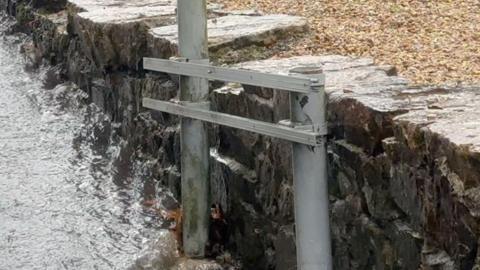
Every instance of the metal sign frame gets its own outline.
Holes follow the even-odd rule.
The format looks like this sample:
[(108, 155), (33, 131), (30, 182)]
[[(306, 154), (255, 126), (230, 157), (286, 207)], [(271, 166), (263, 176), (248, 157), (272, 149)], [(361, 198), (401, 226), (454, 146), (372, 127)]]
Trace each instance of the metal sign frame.
[(290, 141), (295, 144), (293, 150), (294, 170), (295, 206), (297, 244), (297, 257), (299, 269), (304, 270), (332, 269), (329, 220), (325, 138), (327, 134), (325, 115), (324, 84), (324, 74), (315, 75), (315, 77), (278, 75), (228, 68), (223, 68), (188, 62), (184, 58), (176, 61), (148, 58), (144, 58), (144, 68), (148, 70), (173, 74), (207, 79), (241, 83), (256, 86), (266, 87), (278, 90), (285, 90), (291, 92), (291, 119), (277, 124), (265, 122), (209, 110), (209, 102), (194, 102), (162, 101), (149, 98), (143, 98), (143, 106), (147, 108), (176, 115), (183, 117), (249, 131)]
[[(293, 165), (296, 242), (297, 252), (297, 270), (332, 270), (326, 149), (326, 109), (324, 87), (324, 77), (320, 69), (297, 68), (290, 73), (305, 74), (309, 76), (290, 76), (260, 73), (254, 71), (208, 66), (208, 41), (206, 0), (177, 0), (178, 43), (179, 61), (144, 58), (144, 69), (180, 75), (179, 103), (175, 103), (144, 98), (142, 103), (145, 107), (182, 116), (180, 121), (182, 206), (183, 216), (183, 249), (187, 257), (204, 257), (206, 244), (208, 240), (209, 206), (208, 202), (209, 174), (209, 143), (207, 127), (204, 122), (218, 124), (285, 139), (293, 142)], [(208, 80), (216, 80), (234, 82), (250, 85), (290, 91), (290, 121), (283, 121), (283, 125), (264, 122), (217, 112), (210, 111)]]
[[(297, 123), (296, 125), (290, 121), (288, 125), (285, 121), (279, 124), (270, 123), (204, 109), (203, 107), (210, 107), (204, 102), (197, 103), (187, 102), (173, 102), (156, 100), (144, 97), (143, 102), (144, 107), (181, 116), (216, 124), (232, 127), (307, 145), (316, 146), (322, 143), (322, 138), (327, 134), (326, 125), (322, 125), (322, 129), (315, 130), (312, 124)], [(280, 89), (292, 92), (303, 93), (310, 93), (323, 94), (323, 83), (324, 79), (323, 75), (313, 78), (262, 73), (253, 71), (219, 67), (179, 61), (186, 61), (183, 59), (169, 60), (149, 58), (144, 58), (144, 68), (148, 70), (173, 74), (230, 82), (234, 82), (275, 89)], [(194, 106), (202, 103), (205, 106)]]

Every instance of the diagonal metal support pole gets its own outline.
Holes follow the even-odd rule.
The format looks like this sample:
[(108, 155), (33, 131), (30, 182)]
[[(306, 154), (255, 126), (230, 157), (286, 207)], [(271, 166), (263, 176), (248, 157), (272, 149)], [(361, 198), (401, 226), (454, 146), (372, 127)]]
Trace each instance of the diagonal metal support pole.
[[(194, 258), (199, 257), (204, 257), (208, 234), (209, 211), (208, 203), (209, 171), (209, 143), (207, 130), (204, 122), (187, 118), (182, 118), (181, 123), (181, 180), (183, 216), (183, 247), (186, 256)], [(177, 8), (179, 43), (179, 55), (193, 63), (208, 64), (207, 25), (207, 17), (206, 0), (177, 0)], [(189, 102), (193, 105), (197, 103), (205, 104), (205, 109), (209, 110), (207, 101), (208, 97), (208, 79), (180, 76), (180, 100)]]
[[(327, 175), (326, 141), (324, 135), (323, 142), (316, 146), (293, 143), (293, 165), (295, 212), (297, 256), (297, 269), (302, 270), (332, 270), (331, 244), (329, 214), (329, 205)], [(319, 87), (318, 91), (307, 94), (299, 93), (290, 93), (291, 121), (303, 125), (311, 125), (314, 132), (326, 130), (326, 110), (325, 93), (323, 87)], [(290, 71), (293, 73), (308, 74), (313, 77), (315, 73), (321, 74), (321, 70), (313, 68), (302, 68)]]

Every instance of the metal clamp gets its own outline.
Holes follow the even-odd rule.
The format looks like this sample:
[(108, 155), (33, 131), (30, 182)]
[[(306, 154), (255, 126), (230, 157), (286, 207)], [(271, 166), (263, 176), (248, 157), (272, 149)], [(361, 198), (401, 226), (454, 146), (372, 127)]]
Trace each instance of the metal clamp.
[(169, 60), (182, 63), (191, 63), (195, 64), (208, 65), (210, 64), (210, 60), (208, 58), (200, 59), (191, 59), (183, 57), (179, 57), (173, 56), (175, 57), (170, 57)]
[(323, 125), (316, 125), (301, 123), (297, 122), (293, 122), (289, 119), (285, 119), (278, 122), (279, 125), (296, 129), (298, 130), (315, 132), (316, 133), (322, 136), (327, 136), (328, 134), (328, 130), (325, 124)]

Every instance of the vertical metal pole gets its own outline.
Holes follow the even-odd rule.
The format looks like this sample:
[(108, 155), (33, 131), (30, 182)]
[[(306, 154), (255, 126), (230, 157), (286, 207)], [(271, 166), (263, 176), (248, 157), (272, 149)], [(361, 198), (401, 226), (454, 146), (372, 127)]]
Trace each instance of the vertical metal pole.
[[(201, 121), (184, 118), (181, 121), (181, 164), (183, 223), (183, 242), (185, 255), (189, 257), (204, 257), (208, 234), (209, 210), (208, 204), (209, 154), (209, 143), (205, 124)], [(207, 24), (206, 0), (177, 0), (177, 9), (179, 40), (179, 51), (180, 57), (187, 58), (189, 62), (208, 63)], [(180, 100), (185, 102), (185, 106), (203, 106), (208, 109), (208, 81), (204, 79), (188, 77), (180, 77)]]
[[(296, 232), (297, 255), (297, 264), (299, 270), (332, 270), (331, 244), (329, 214), (329, 202), (328, 195), (327, 172), (326, 145), (324, 140), (320, 145), (315, 147), (299, 144), (293, 144), (293, 160)], [(319, 131), (326, 130), (326, 111), (325, 94), (323, 90), (317, 93), (306, 94), (290, 93), (291, 113), (291, 121), (296, 123), (313, 125), (314, 131)], [(311, 70), (293, 70), (290, 72), (311, 74)]]

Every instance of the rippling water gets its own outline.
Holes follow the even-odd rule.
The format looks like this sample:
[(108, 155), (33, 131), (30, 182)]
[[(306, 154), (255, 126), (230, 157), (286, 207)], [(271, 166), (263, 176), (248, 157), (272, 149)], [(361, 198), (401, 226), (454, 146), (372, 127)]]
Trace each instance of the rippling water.
[[(107, 118), (92, 106), (84, 105), (85, 94), (69, 85), (60, 85), (50, 90), (45, 90), (43, 80), (47, 71), (31, 72), (24, 71), (24, 60), (18, 49), (19, 38), (4, 37), (0, 26), (0, 269), (126, 269), (142, 254), (147, 262), (153, 258), (175, 256), (171, 246), (159, 247), (173, 241), (166, 231), (161, 229), (160, 223), (155, 214), (142, 206), (144, 168), (139, 164), (131, 164), (121, 150), (125, 143), (113, 138), (115, 126), (110, 124)], [(150, 244), (158, 247), (146, 249)]]

